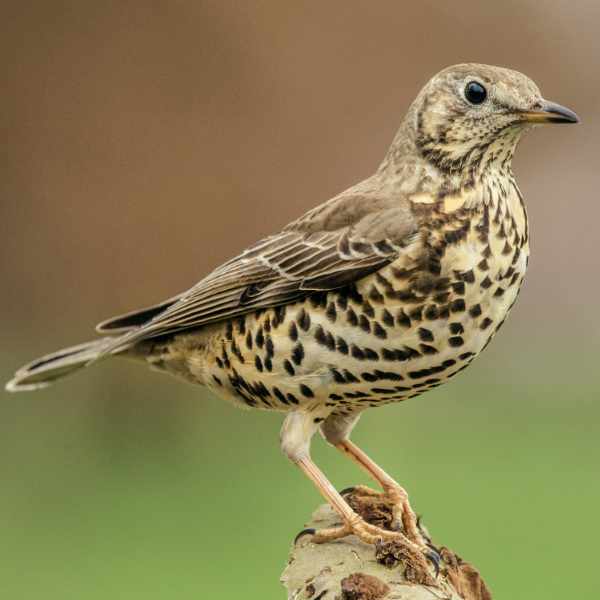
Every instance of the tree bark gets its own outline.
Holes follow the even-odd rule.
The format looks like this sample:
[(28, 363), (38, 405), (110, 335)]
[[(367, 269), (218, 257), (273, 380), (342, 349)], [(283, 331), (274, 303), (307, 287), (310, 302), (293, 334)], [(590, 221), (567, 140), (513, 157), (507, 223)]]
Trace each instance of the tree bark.
[[(491, 600), (491, 595), (477, 570), (446, 547), (432, 544), (440, 558), (438, 571), (432, 563), (431, 574), (426, 576), (426, 581), (418, 578), (401, 553), (395, 554), (389, 543), (372, 546), (365, 544), (353, 536), (322, 544), (315, 544), (310, 541), (310, 534), (299, 538), (292, 547), (288, 563), (280, 579), (287, 590), (289, 600)], [(306, 527), (316, 529), (334, 526), (340, 522), (338, 516), (329, 505), (322, 505), (315, 511)], [(352, 506), (368, 521), (381, 526), (386, 526), (381, 517), (386, 508), (381, 501), (375, 511), (372, 506), (366, 508), (348, 499)], [(426, 538), (431, 539), (427, 530), (423, 528)]]

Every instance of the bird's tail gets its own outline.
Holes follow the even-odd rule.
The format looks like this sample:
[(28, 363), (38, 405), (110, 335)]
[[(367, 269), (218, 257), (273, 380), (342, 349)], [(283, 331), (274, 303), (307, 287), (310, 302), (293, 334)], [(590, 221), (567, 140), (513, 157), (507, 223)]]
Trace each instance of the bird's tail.
[(27, 391), (43, 388), (51, 384), (55, 380), (66, 376), (87, 365), (104, 354), (108, 347), (114, 343), (114, 338), (104, 338), (60, 350), (37, 359), (18, 370), (12, 380), (6, 384), (5, 389), (10, 392)]

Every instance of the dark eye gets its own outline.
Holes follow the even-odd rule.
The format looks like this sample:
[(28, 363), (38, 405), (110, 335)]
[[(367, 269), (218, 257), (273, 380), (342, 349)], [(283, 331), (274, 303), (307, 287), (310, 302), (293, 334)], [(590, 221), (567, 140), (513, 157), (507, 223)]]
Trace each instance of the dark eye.
[(487, 96), (487, 92), (484, 86), (477, 82), (471, 81), (466, 85), (465, 92), (465, 96), (468, 101), (472, 104), (477, 105), (481, 104), (485, 101)]

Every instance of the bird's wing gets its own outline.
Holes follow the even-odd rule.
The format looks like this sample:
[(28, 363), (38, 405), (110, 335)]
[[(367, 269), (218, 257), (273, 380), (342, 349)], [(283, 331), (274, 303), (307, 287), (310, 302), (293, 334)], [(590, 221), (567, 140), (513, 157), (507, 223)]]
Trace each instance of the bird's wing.
[[(109, 333), (128, 327), (133, 328), (121, 338), (118, 346), (199, 327), (205, 324), (233, 317), (256, 310), (288, 303), (318, 291), (325, 291), (343, 287), (379, 269), (394, 260), (415, 237), (417, 229), (414, 217), (407, 202), (365, 194), (344, 194), (311, 211), (278, 234), (265, 238), (218, 268), (185, 293), (159, 305), (107, 321), (99, 326), (100, 331)], [(147, 322), (140, 323), (147, 316)]]

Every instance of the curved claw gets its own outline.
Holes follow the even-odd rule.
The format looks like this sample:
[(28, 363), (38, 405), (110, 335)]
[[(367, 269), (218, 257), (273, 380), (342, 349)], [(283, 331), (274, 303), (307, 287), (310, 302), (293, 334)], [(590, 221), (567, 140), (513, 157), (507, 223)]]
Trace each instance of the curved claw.
[(429, 551), (425, 553), (425, 556), (428, 561), (432, 563), (435, 571), (435, 577), (438, 578), (440, 571), (441, 557), (437, 551), (429, 546)]
[(294, 545), (296, 545), (299, 539), (305, 535), (314, 535), (317, 531), (313, 528), (305, 528), (298, 533), (294, 539)]

